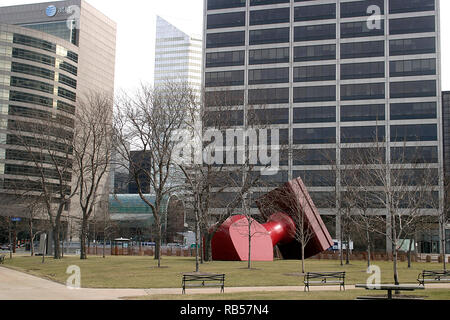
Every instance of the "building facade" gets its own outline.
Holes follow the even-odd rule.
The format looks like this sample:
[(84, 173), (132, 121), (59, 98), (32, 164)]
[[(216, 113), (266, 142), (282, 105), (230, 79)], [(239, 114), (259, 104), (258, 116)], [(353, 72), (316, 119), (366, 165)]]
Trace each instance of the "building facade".
[[(335, 170), (330, 170), (330, 164), (342, 166), (346, 155), (371, 146), (376, 141), (385, 142), (386, 162), (395, 163), (397, 154), (402, 150), (413, 158), (419, 153), (424, 165), (432, 168), (437, 181), (432, 195), (442, 201), (443, 147), (442, 140), (440, 35), (439, 0), (329, 0), (317, 1), (285, 0), (205, 0), (204, 25), (204, 83), (207, 99), (228, 92), (231, 118), (241, 120), (234, 123), (236, 127), (247, 126), (249, 117), (248, 110), (261, 108), (270, 121), (269, 126), (280, 130), (280, 144), (286, 146), (289, 151), (282, 159), (279, 174), (269, 179), (281, 183), (299, 176), (304, 180), (331, 233), (338, 237), (339, 219), (335, 218), (336, 208), (327, 200), (334, 197), (340, 180)], [(218, 108), (218, 103), (209, 105), (211, 112)], [(408, 167), (408, 157), (401, 162)], [(409, 175), (416, 174), (410, 170)]]
[(202, 67), (202, 41), (201, 36), (189, 35), (179, 29), (162, 18), (157, 16), (156, 36), (155, 59), (155, 69), (154, 86), (162, 85), (167, 81), (183, 82), (187, 83), (199, 93), (201, 89)]
[[(73, 136), (77, 103), (81, 97), (97, 92), (113, 97), (114, 87), (116, 24), (83, 0), (69, 0), (16, 6), (0, 7), (0, 171), (0, 193), (4, 199), (17, 193), (18, 187), (33, 194), (38, 194), (42, 191), (39, 183), (33, 184), (33, 180), (39, 180), (39, 173), (32, 160), (37, 158), (27, 151), (22, 142), (24, 136), (35, 140), (37, 148), (40, 141), (47, 140), (48, 136), (39, 138), (38, 135), (48, 131), (33, 132), (39, 123), (46, 119), (55, 119), (59, 126), (63, 127), (68, 137)], [(25, 212), (16, 201), (13, 206), (4, 201), (0, 214), (20, 216)], [(64, 151), (70, 152), (70, 148), (54, 143), (49, 150), (61, 152), (61, 159), (65, 156)], [(52, 178), (54, 167), (49, 159), (42, 159), (43, 165), (48, 165), (47, 178)], [(73, 187), (72, 175), (66, 174), (67, 189)], [(75, 204), (69, 207), (76, 215), (78, 210)], [(19, 131), (16, 124), (22, 124)]]
[(444, 164), (445, 176), (450, 178), (450, 91), (445, 91), (441, 94), (443, 99), (442, 106), (443, 139), (444, 143)]

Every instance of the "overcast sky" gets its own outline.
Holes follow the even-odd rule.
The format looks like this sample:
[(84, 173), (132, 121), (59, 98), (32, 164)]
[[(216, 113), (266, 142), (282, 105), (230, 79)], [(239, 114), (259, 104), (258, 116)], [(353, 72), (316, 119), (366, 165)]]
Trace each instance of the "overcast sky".
[[(104, 0), (86, 0), (92, 5), (116, 22), (118, 26), (117, 41), (116, 74), (116, 89), (130, 89), (136, 87), (141, 81), (153, 84), (153, 79), (156, 23), (156, 15), (160, 16), (189, 34), (202, 34), (203, 0), (128, 0), (124, 1)], [(450, 0), (441, 0), (442, 68), (442, 90), (450, 90), (450, 38), (448, 34), (450, 30)], [(35, 3), (46, 1), (26, 0), (1, 0), (1, 6)]]

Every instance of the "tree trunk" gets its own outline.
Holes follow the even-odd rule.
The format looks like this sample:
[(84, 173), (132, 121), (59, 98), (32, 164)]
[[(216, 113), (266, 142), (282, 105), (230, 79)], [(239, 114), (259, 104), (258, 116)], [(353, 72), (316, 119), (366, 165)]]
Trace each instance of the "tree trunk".
[(251, 232), (251, 219), (247, 218), (248, 224), (248, 251), (248, 268), (250, 271), (251, 267), (251, 241), (252, 237)]
[(412, 239), (410, 239), (408, 251), (408, 269), (411, 269), (412, 263), (412, 247), (413, 241), (410, 240)]
[(207, 231), (205, 238), (205, 261), (210, 262), (208, 261), (212, 261), (212, 246), (211, 248), (212, 235), (208, 232)]
[(343, 234), (342, 219), (342, 215), (340, 215), (340, 240), (339, 238), (340, 244), (340, 265), (343, 266)]
[(305, 248), (304, 244), (302, 242), (301, 246), (302, 260), (302, 274), (305, 274)]
[(34, 257), (34, 242), (33, 225), (33, 218), (30, 218), (29, 224), (30, 230), (30, 248), (31, 256)]
[(196, 265), (196, 269), (195, 269), (198, 274), (199, 270), (199, 255), (200, 237), (200, 228), (199, 223), (197, 220), (195, 228), (196, 238), (196, 249), (195, 247), (196, 253), (196, 259), (195, 257)]
[(60, 237), (60, 222), (58, 219), (55, 223), (53, 230), (53, 234), (54, 250), (54, 259), (57, 260), (61, 259)]
[(371, 241), (369, 229), (367, 228), (366, 232), (367, 240), (367, 259), (368, 267), (372, 266), (371, 265)]
[(81, 233), (80, 255), (80, 259), (83, 260), (87, 260), (86, 243), (87, 234), (88, 224), (85, 218), (82, 222)]
[[(349, 265), (350, 263), (350, 240), (349, 236), (347, 236), (346, 253), (346, 265)], [(348, 235), (348, 232), (347, 233)]]
[(161, 266), (161, 255), (162, 237), (162, 227), (160, 223), (158, 221), (157, 224), (157, 232), (155, 244), (155, 252), (154, 259), (158, 261), (157, 265), (159, 269)]
[(441, 223), (442, 227), (442, 243), (443, 261), (443, 267), (444, 271), (447, 271), (446, 265), (447, 267), (446, 254), (446, 232), (445, 223)]
[(10, 259), (12, 259), (13, 258), (12, 237), (11, 220), (11, 217), (7, 217), (8, 221), (8, 237), (10, 253)]

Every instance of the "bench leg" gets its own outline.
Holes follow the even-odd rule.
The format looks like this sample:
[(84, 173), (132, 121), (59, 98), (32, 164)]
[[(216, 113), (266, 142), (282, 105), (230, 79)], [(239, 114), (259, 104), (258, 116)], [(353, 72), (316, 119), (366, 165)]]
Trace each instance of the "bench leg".
[(388, 290), (388, 300), (392, 300), (393, 296), (392, 295), (392, 290)]

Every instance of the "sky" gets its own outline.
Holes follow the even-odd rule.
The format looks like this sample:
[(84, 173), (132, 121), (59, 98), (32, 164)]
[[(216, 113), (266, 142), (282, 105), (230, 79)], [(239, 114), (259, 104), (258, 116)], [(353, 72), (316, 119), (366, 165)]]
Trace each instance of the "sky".
[[(117, 23), (116, 81), (116, 89), (131, 90), (135, 88), (142, 82), (153, 84), (156, 28), (156, 16), (158, 15), (188, 34), (202, 34), (203, 21), (203, 0), (128, 0), (124, 1), (112, 0), (86, 0), (92, 5)], [(450, 37), (446, 35), (450, 32), (450, 18), (450, 0), (441, 0), (441, 23), (442, 89), (450, 92)], [(1, 0), (1, 6), (26, 4), (46, 1), (28, 0)]]

